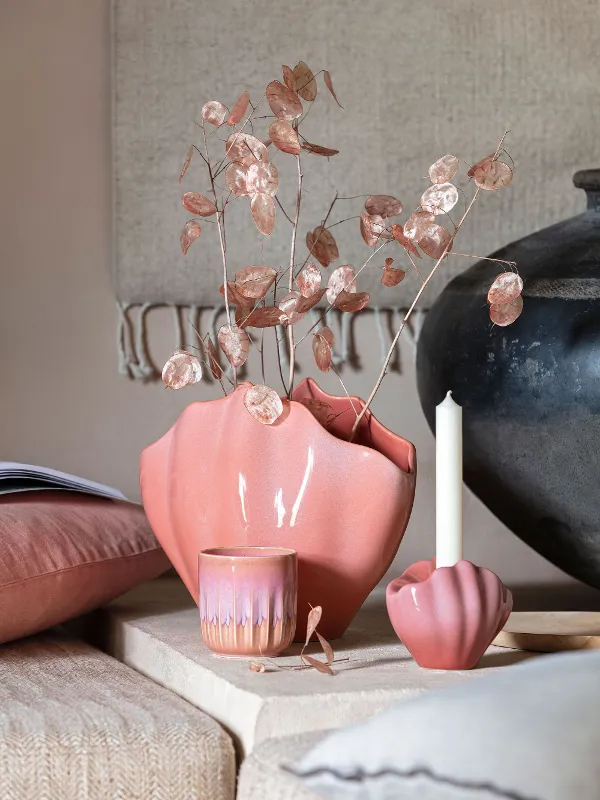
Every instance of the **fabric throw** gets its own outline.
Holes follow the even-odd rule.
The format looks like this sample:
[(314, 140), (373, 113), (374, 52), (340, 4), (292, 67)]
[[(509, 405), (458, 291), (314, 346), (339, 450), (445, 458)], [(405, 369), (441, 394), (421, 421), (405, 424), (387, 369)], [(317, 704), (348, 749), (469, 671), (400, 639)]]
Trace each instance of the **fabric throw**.
[[(337, 190), (342, 198), (379, 193), (396, 195), (404, 205), (401, 223), (419, 206), (421, 194), (429, 185), (428, 166), (447, 152), (461, 158), (460, 190), (473, 195), (465, 170), (494, 150), (506, 126), (512, 130), (505, 144), (516, 165), (512, 187), (498, 192), (482, 192), (453, 248), (460, 253), (483, 257), (503, 245), (584, 209), (584, 195), (571, 186), (574, 171), (599, 164), (600, 84), (593, 69), (600, 47), (596, 2), (564, 3), (559, 0), (501, 0), (482, 12), (478, 0), (441, 0), (434, 5), (400, 0), (392, 7), (377, 0), (350, 6), (343, 0), (274, 4), (268, 0), (233, 0), (203, 4), (201, 12), (191, 0), (113, 0), (114, 76), (114, 144), (116, 288), (120, 309), (119, 347), (122, 373), (145, 380), (155, 375), (143, 353), (148, 313), (155, 304), (220, 310), (223, 275), (216, 225), (200, 218), (201, 236), (183, 256), (178, 236), (189, 215), (180, 204), (183, 191), (209, 192), (201, 157), (194, 158), (181, 185), (177, 181), (190, 143), (201, 144), (201, 131), (196, 124), (204, 101), (219, 100), (230, 109), (244, 89), (256, 104), (269, 81), (282, 78), (280, 65), (305, 60), (314, 72), (328, 68), (343, 109), (338, 107), (318, 75), (318, 94), (304, 130), (311, 141), (341, 151), (330, 159), (302, 151), (305, 193), (300, 218), (298, 258), (306, 256), (305, 235), (322, 221)], [(279, 208), (272, 236), (258, 234), (244, 197), (227, 206), (227, 253), (230, 275), (243, 266), (262, 263), (279, 269), (289, 261), (290, 225)], [(418, 290), (421, 280), (399, 246), (393, 244), (383, 252), (409, 273), (396, 288), (380, 284), (383, 257), (361, 274), (359, 290), (370, 292), (372, 308), (407, 308)], [(333, 228), (343, 263), (361, 267), (371, 252), (360, 236), (358, 218)], [(278, 198), (286, 210), (295, 206), (295, 157), (280, 152), (272, 157), (279, 171)], [(457, 254), (442, 265), (425, 291), (420, 308), (428, 308), (447, 282), (472, 262)], [(357, 216), (363, 209), (364, 197), (337, 202), (329, 222)], [(465, 197), (443, 222), (451, 231), (465, 210)], [(254, 132), (267, 139), (268, 120), (257, 120)], [(425, 256), (418, 263), (425, 277), (435, 262)], [(211, 135), (224, 150), (226, 135), (218, 130)]]

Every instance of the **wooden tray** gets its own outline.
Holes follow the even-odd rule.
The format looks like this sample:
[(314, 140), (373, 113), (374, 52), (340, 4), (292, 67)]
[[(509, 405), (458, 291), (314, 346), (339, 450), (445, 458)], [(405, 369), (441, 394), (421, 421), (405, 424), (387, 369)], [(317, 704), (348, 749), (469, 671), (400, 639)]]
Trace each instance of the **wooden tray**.
[(503, 647), (542, 652), (552, 652), (568, 650), (600, 649), (600, 612), (563, 612), (550, 611), (546, 612), (512, 612), (504, 628), (495, 639), (493, 644)]

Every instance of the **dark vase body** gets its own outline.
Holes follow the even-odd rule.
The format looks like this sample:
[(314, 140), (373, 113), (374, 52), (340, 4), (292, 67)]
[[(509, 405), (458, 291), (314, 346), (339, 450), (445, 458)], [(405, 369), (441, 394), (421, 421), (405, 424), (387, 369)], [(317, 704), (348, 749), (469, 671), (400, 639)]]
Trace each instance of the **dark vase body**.
[(574, 184), (588, 192), (588, 211), (500, 249), (494, 257), (514, 261), (524, 282), (524, 310), (518, 320), (506, 328), (491, 325), (486, 300), (487, 292), (496, 275), (504, 270), (492, 262), (479, 262), (451, 282), (436, 301), (427, 318), (420, 336), (417, 359), (418, 391), (429, 425), (434, 428), (435, 408), (450, 388), (463, 410), (465, 482), (499, 519), (536, 551), (573, 576), (600, 589), (600, 169), (575, 173)]

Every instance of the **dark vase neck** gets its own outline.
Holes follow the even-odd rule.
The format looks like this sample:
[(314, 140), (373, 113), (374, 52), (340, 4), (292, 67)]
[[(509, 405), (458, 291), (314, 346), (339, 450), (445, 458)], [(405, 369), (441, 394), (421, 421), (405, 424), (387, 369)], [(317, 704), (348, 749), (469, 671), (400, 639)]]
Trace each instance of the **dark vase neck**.
[(575, 173), (573, 177), (573, 181), (575, 186), (584, 190), (587, 196), (587, 210), (600, 214), (600, 169), (591, 169), (589, 170), (582, 170)]

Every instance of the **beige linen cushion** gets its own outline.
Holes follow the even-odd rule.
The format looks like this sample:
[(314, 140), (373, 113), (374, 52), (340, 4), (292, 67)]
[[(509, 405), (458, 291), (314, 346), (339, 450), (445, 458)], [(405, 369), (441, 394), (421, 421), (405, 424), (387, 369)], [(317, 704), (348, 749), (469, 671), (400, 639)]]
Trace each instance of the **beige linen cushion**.
[(222, 728), (207, 715), (112, 658), (80, 642), (62, 635), (47, 635), (0, 647), (0, 799), (5, 800), (202, 800), (232, 800), (235, 796), (235, 762), (232, 742)]

